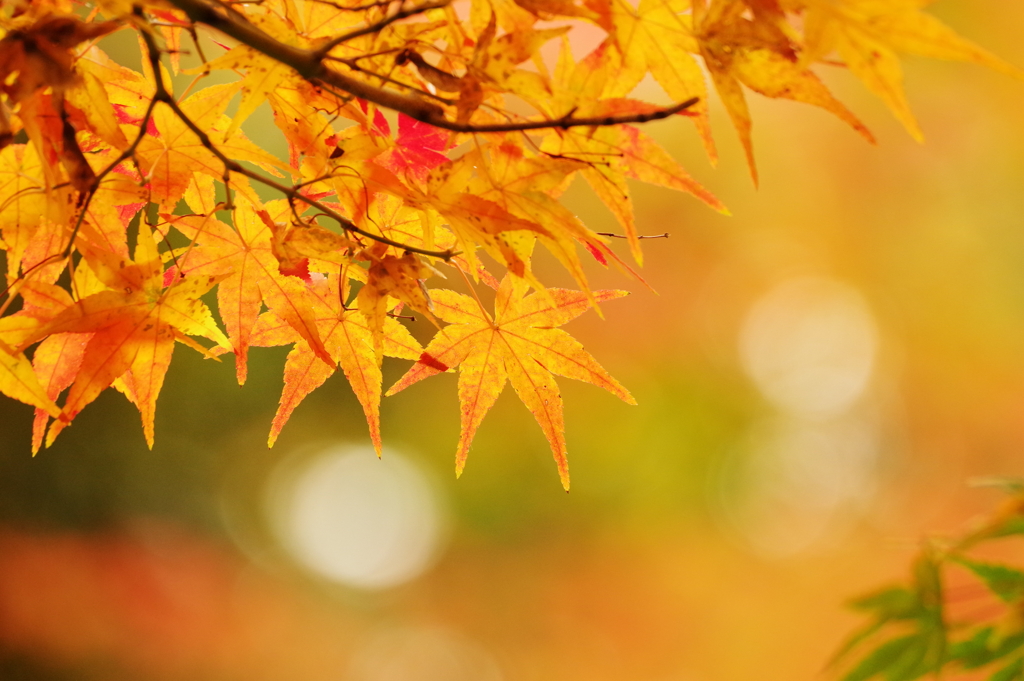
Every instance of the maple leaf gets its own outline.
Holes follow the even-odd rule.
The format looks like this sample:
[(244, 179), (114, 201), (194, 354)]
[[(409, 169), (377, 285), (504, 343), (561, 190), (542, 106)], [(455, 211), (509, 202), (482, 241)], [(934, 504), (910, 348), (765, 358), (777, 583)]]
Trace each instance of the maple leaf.
[(290, 226), (279, 222), (269, 222), (272, 235), (271, 250), (278, 262), (280, 274), (294, 276), (309, 281), (309, 258), (345, 265), (349, 263), (349, 259), (339, 254), (339, 251), (353, 251), (356, 245), (349, 239), (315, 224), (302, 223)]
[[(0, 393), (36, 407), (37, 413), (42, 412), (44, 423), (47, 417), (64, 418), (61, 410), (54, 402), (55, 395), (43, 385), (29, 360), (16, 347), (37, 330), (41, 324), (40, 314), (27, 303), (25, 308), (17, 313), (0, 318)], [(30, 296), (32, 290), (43, 285), (36, 284), (22, 287)], [(66, 293), (57, 289), (60, 295), (67, 297)], [(52, 290), (58, 287), (48, 287)]]
[[(136, 154), (142, 171), (148, 178), (153, 197), (165, 212), (170, 212), (182, 197), (196, 213), (205, 214), (213, 212), (216, 206), (214, 180), (224, 178), (225, 170), (223, 164), (179, 117), (166, 106), (158, 106), (153, 113), (153, 121), (160, 136), (147, 135), (139, 145)], [(237, 82), (204, 88), (184, 100), (179, 106), (197, 126), (216, 134), (230, 126), (230, 120), (222, 113), (239, 89)], [(241, 132), (235, 132), (231, 139), (218, 145), (222, 152), (237, 160), (249, 161), (264, 169), (275, 173), (280, 161), (245, 138)], [(234, 183), (234, 188), (246, 195), (250, 202), (259, 202), (258, 198), (247, 183)]]
[(221, 69), (244, 70), (244, 76), (237, 86), (241, 93), (241, 100), (236, 113), (223, 133), (223, 140), (228, 140), (238, 131), (240, 126), (256, 109), (265, 100), (293, 78), (291, 69), (277, 61), (268, 58), (256, 50), (245, 45), (238, 45), (222, 56), (201, 66), (185, 72), (195, 74)]
[[(46, 338), (33, 350), (32, 367), (49, 400), (55, 401), (63, 391), (72, 384), (81, 366), (87, 344), (92, 337), (92, 333), (55, 333)], [(20, 314), (9, 317), (3, 321), (10, 322), (21, 315), (42, 324), (61, 311), (73, 305), (72, 297), (60, 287), (36, 281), (27, 283), (21, 289), (24, 305)], [(37, 453), (42, 445), (49, 419), (55, 414), (37, 405), (33, 422), (32, 453)], [(33, 325), (32, 332), (38, 330), (38, 325)]]
[[(340, 365), (364, 412), (375, 451), (381, 455), (380, 417), (379, 413), (382, 375), (373, 337), (366, 319), (359, 311), (345, 308), (341, 302), (347, 297), (347, 286), (338, 275), (332, 274), (326, 278), (320, 277), (312, 281), (311, 290), (316, 299), (314, 318), (332, 360), (331, 365), (322, 361), (292, 327), (270, 310), (260, 316), (252, 332), (251, 343), (258, 346), (271, 346), (295, 343), (285, 362), (285, 383), (268, 439), (268, 445), (272, 446), (294, 410), (306, 396), (325, 382)], [(382, 354), (407, 359), (417, 359), (422, 352), (422, 347), (399, 321), (389, 316), (382, 321)]]
[[(617, 218), (625, 231), (633, 257), (640, 264), (643, 260), (638, 231), (636, 225), (628, 179), (635, 179), (689, 193), (720, 213), (729, 214), (723, 203), (695, 180), (650, 137), (635, 127), (623, 125), (582, 132), (571, 130), (547, 135), (541, 145), (541, 150), (553, 154), (587, 161), (586, 166), (580, 171), (593, 190)], [(628, 102), (606, 100), (598, 111), (621, 110), (622, 105), (629, 106)]]
[[(26, 253), (40, 230), (47, 224), (63, 224), (68, 218), (68, 194), (60, 191), (47, 191), (41, 161), (34, 145), (14, 144), (0, 151), (0, 228), (5, 244), (8, 284), (16, 280)], [(61, 202), (58, 197), (66, 199)]]
[[(118, 254), (93, 245), (91, 229), (84, 228), (79, 247), (90, 267), (107, 287), (68, 305), (20, 344), (22, 348), (48, 336), (66, 333), (91, 333), (63, 408), (68, 420), (58, 420), (51, 425), (46, 441), (48, 447), (60, 432), (79, 412), (117, 379), (123, 378), (128, 396), (139, 409), (148, 446), (153, 447), (155, 406), (171, 357), (176, 339), (192, 344), (184, 335), (201, 335), (227, 348), (229, 341), (214, 323), (211, 313), (199, 297), (218, 283), (215, 276), (183, 277), (165, 287), (162, 262), (152, 233), (144, 223), (139, 228), (134, 260), (125, 265)], [(78, 362), (68, 354), (66, 363)]]
[(394, 172), (406, 171), (419, 179), (425, 178), (428, 172), (449, 160), (445, 153), (449, 145), (449, 136), (447, 132), (400, 114), (398, 118), (398, 136), (395, 141), (396, 146), (389, 157), (381, 164)]
[[(87, 346), (92, 337), (92, 333), (56, 333), (45, 338), (33, 352), (32, 367), (49, 399), (54, 402), (63, 391), (72, 384), (81, 368)], [(49, 418), (56, 416), (53, 412), (37, 405), (33, 422), (32, 449), (33, 454), (37, 453), (42, 445)]]
[(586, 60), (580, 65), (585, 69), (603, 68), (606, 80), (601, 96), (608, 98), (627, 97), (648, 71), (673, 101), (683, 101), (693, 96), (699, 97), (700, 101), (690, 112), (712, 163), (717, 162), (717, 154), (708, 119), (707, 88), (702, 70), (695, 55), (699, 52), (699, 44), (694, 35), (691, 16), (685, 2), (664, 2), (657, 0), (642, 0), (637, 7), (624, 0), (614, 0), (611, 4), (614, 32), (611, 39), (622, 66), (613, 72), (599, 59), (606, 56), (604, 52), (597, 54), (598, 61)]
[[(478, 166), (479, 174), (469, 186), (474, 194), (495, 203), (511, 214), (549, 228), (536, 235), (571, 274), (584, 293), (591, 295), (586, 275), (576, 252), (577, 241), (600, 253), (604, 245), (604, 239), (586, 228), (578, 218), (550, 195), (560, 191), (585, 164), (568, 158), (542, 159), (528, 152), (518, 140), (510, 136), (497, 145), (489, 145), (486, 156), (481, 152), (469, 157)], [(591, 303), (596, 306), (596, 301), (591, 297)]]
[[(43, 88), (49, 88), (58, 95), (77, 81), (73, 66), (74, 56), (70, 49), (84, 41), (104, 35), (118, 27), (118, 22), (86, 22), (74, 16), (50, 16), (42, 17), (33, 23), (8, 32), (0, 41), (0, 73), (5, 74), (1, 89), (13, 103), (18, 103), (30, 97)], [(6, 115), (0, 114), (3, 126), (0, 130), (0, 148), (10, 143), (12, 138)]]
[(759, 182), (753, 151), (751, 118), (741, 84), (767, 97), (789, 99), (817, 106), (831, 112), (849, 125), (870, 143), (875, 141), (869, 130), (841, 103), (834, 97), (822, 81), (798, 58), (797, 48), (784, 28), (777, 23), (775, 13), (755, 12), (752, 18), (747, 18), (748, 5), (740, 0), (722, 0), (713, 4), (701, 18), (695, 32), (701, 54), (742, 143), (754, 183)]
[(400, 258), (392, 255), (378, 256), (371, 251), (367, 254), (372, 258), (365, 284), (360, 290), (357, 296), (357, 307), (366, 319), (373, 337), (373, 344), (379, 358), (383, 348), (384, 326), (389, 296), (409, 305), (426, 316), (432, 323), (437, 324), (432, 312), (432, 303), (422, 280), (432, 274), (413, 253), (407, 253)]
[[(558, 327), (585, 312), (590, 306), (583, 292), (549, 288), (546, 295), (525, 295), (528, 287), (521, 279), (505, 276), (498, 290), (493, 318), (471, 297), (448, 290), (434, 290), (435, 315), (449, 324), (435, 336), (413, 367), (387, 391), (392, 395), (425, 378), (460, 366), (458, 391), (461, 405), (461, 432), (456, 455), (456, 475), (461, 475), (476, 430), (508, 380), (539, 424), (551, 447), (563, 487), (569, 490), (569, 477), (561, 397), (552, 374), (589, 382), (607, 390), (629, 404), (636, 404), (631, 395), (595, 361), (580, 343)], [(593, 293), (600, 302), (628, 295), (623, 291), (603, 290)]]
[(483, 268), (474, 249), (477, 244), (494, 259), (504, 264), (513, 275), (523, 278), (536, 288), (544, 288), (529, 269), (529, 258), (537, 236), (554, 238), (548, 229), (532, 220), (519, 217), (497, 202), (480, 197), (479, 191), (465, 191), (474, 188), (472, 177), (477, 170), (474, 163), (476, 157), (468, 154), (453, 162), (449, 161), (434, 169), (428, 177), (425, 191), (416, 196), (414, 205), (433, 209), (447, 224), (475, 276)]
[(330, 365), (334, 362), (324, 347), (313, 318), (313, 299), (300, 278), (281, 274), (279, 261), (274, 254), (274, 236), (270, 225), (289, 210), (284, 202), (273, 202), (261, 209), (267, 217), (260, 217), (255, 206), (240, 197), (236, 204), (234, 229), (211, 216), (167, 217), (170, 224), (190, 238), (195, 245), (178, 258), (178, 267), (187, 278), (213, 276), (220, 280), (217, 291), (218, 310), (228, 332), (236, 358), (236, 376), (240, 385), (246, 381), (249, 339), (263, 302), (296, 330), (322, 360)]
[(916, 140), (921, 141), (923, 136), (904, 94), (902, 69), (899, 60), (899, 52), (934, 58), (973, 62), (1021, 78), (1023, 72), (955, 33), (936, 18), (922, 11), (919, 1), (903, 0), (881, 3), (874, 0), (848, 0), (842, 4), (822, 3), (809, 3), (806, 11), (804, 30), (806, 54), (802, 57), (806, 61), (837, 51), (853, 74), (859, 78), (869, 90), (881, 99)]

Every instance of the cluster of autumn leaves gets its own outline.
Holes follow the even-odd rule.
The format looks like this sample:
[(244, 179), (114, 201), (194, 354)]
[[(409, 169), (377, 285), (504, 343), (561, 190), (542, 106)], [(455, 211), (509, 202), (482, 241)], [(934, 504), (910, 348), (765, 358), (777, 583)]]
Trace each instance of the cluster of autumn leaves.
[[(177, 342), (211, 357), (233, 352), (239, 384), (244, 382), (250, 346), (291, 345), (271, 445), (299, 402), (340, 367), (362, 405), (378, 452), (382, 355), (415, 361), (389, 394), (431, 375), (458, 367), (462, 429), (456, 462), (461, 472), (474, 432), (508, 381), (545, 431), (565, 487), (569, 488), (562, 406), (554, 374), (598, 384), (629, 403), (633, 399), (572, 337), (556, 327), (623, 292), (590, 290), (580, 255), (632, 272), (610, 246), (557, 200), (578, 173), (617, 218), (634, 260), (642, 260), (628, 182), (637, 179), (690, 193), (720, 212), (725, 208), (635, 124), (668, 114), (629, 95), (649, 72), (694, 125), (713, 161), (716, 152), (708, 120), (706, 71), (741, 137), (756, 179), (745, 90), (810, 103), (834, 113), (870, 140), (870, 133), (828, 90), (810, 66), (842, 63), (886, 103), (914, 136), (920, 134), (903, 96), (898, 52), (972, 61), (1017, 74), (1013, 68), (956, 35), (910, 0), (487, 0), (415, 3), (411, 0), (264, 0), (250, 3), (209, 0), (38, 0), (9, 6), (0, 17), (0, 232), (6, 257), (6, 287), (0, 320), (0, 392), (37, 407), (32, 449), (50, 443), (100, 392), (113, 385), (139, 408), (147, 441), (152, 447), (156, 401)], [(265, 101), (289, 144), (288, 160), (270, 155), (242, 133), (240, 126)], [(547, 289), (531, 270), (530, 257), (538, 240), (568, 269), (581, 290)], [(143, 57), (142, 73), (113, 62), (96, 43), (113, 31), (136, 31)], [(427, 287), (440, 275), (497, 290), (493, 313), (471, 295)], [(401, 307), (428, 318), (439, 330), (424, 349), (398, 319)], [(170, 90), (182, 51), (204, 58), (185, 92)], [(571, 36), (586, 29), (604, 37), (597, 48), (576, 61)], [(206, 85), (209, 72), (237, 73), (233, 83)], [(201, 33), (214, 42), (220, 54), (203, 55)], [(282, 197), (265, 202), (255, 188), (262, 185)], [(218, 321), (206, 302), (214, 290)]]

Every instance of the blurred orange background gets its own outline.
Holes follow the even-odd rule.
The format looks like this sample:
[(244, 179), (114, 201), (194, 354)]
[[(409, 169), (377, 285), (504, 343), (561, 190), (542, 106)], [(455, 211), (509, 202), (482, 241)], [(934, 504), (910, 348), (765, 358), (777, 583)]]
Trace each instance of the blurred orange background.
[[(383, 401), (384, 462), (372, 458), (359, 406), (338, 375), (300, 405), (272, 451), (264, 445), (281, 386), (284, 349), (252, 349), (249, 383), (238, 389), (230, 361), (217, 365), (179, 348), (158, 406), (156, 447), (148, 452), (133, 407), (109, 390), (50, 449), (29, 457), (31, 408), (3, 398), (0, 409), (0, 679), (166, 679), (488, 681), (786, 681), (819, 678), (832, 652), (858, 620), (842, 608), (847, 598), (904, 574), (922, 536), (955, 531), (999, 500), (999, 492), (969, 485), (978, 476), (1020, 476), (1024, 421), (1024, 83), (972, 66), (907, 59), (908, 94), (928, 139), (918, 146), (848, 73), (820, 71), (837, 93), (878, 135), (876, 149), (821, 110), (751, 97), (761, 187), (752, 188), (738, 145), (720, 106), (713, 104), (721, 162), (712, 170), (691, 127), (678, 120), (653, 123), (646, 128), (731, 209), (731, 218), (716, 214), (689, 197), (646, 186), (633, 187), (641, 231), (672, 236), (647, 242), (643, 275), (659, 295), (595, 264), (590, 273), (598, 287), (631, 288), (633, 295), (571, 324), (568, 328), (639, 401), (633, 408), (590, 386), (562, 380), (573, 488), (562, 493), (546, 441), (509, 389), (480, 429), (462, 479), (451, 474), (459, 420), (454, 376), (441, 376)], [(1015, 64), (1024, 67), (1024, 4), (944, 1), (933, 8), (948, 24)], [(576, 182), (565, 199), (597, 232), (618, 228), (584, 182)], [(251, 139), (271, 139), (267, 112), (244, 126)], [(571, 284), (554, 263), (541, 259), (545, 282)], [(385, 364), (386, 387), (405, 371), (405, 362)]]

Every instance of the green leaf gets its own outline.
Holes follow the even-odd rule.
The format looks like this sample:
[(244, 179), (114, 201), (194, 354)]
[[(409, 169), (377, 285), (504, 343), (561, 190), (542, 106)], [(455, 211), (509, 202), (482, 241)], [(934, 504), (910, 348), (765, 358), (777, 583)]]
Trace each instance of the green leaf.
[(951, 646), (950, 658), (960, 662), (965, 668), (970, 669), (978, 667), (988, 663), (992, 660), (991, 653), (988, 643), (993, 631), (993, 627), (984, 627), (974, 633), (972, 637), (966, 640), (958, 642)]
[(997, 564), (975, 562), (964, 558), (955, 558), (954, 560), (974, 573), (977, 577), (983, 581), (987, 588), (1004, 602), (1011, 603), (1019, 601), (1024, 595), (1024, 572), (1008, 566)]
[(843, 678), (843, 681), (865, 681), (883, 674), (888, 681), (904, 681), (917, 677), (906, 674), (908, 670), (917, 670), (929, 647), (927, 639), (919, 634), (912, 634), (887, 641), (867, 656)]
[(993, 538), (1024, 534), (1024, 517), (1016, 515), (1008, 519), (1000, 526), (992, 531), (990, 536)]
[(1024, 658), (1018, 658), (995, 673), (989, 679), (989, 681), (1024, 681)]
[(849, 607), (856, 610), (874, 612), (882, 621), (894, 619), (902, 620), (914, 618), (921, 614), (922, 606), (917, 593), (904, 587), (891, 587), (865, 595), (850, 602)]
[(977, 630), (971, 638), (957, 643), (951, 647), (950, 659), (957, 661), (966, 669), (973, 669), (983, 666), (1008, 655), (1024, 645), (1024, 633), (1018, 633), (1004, 637), (995, 634), (995, 627), (988, 626)]

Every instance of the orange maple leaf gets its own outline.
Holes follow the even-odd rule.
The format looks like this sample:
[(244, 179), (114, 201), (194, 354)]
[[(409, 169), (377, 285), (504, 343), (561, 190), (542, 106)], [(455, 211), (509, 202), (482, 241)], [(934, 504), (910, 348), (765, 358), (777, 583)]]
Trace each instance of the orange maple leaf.
[[(580, 343), (559, 327), (588, 310), (591, 305), (583, 292), (556, 288), (526, 296), (528, 286), (522, 279), (506, 275), (498, 289), (493, 318), (474, 298), (448, 290), (432, 291), (435, 315), (450, 324), (437, 334), (415, 364), (386, 394), (392, 395), (425, 378), (461, 365), (458, 390), (461, 406), (461, 432), (456, 457), (456, 476), (461, 475), (476, 430), (508, 381), (538, 422), (551, 447), (563, 487), (570, 489), (561, 395), (552, 374), (592, 383), (607, 390), (629, 404), (636, 404), (630, 393), (605, 371)], [(593, 294), (599, 302), (626, 296), (627, 291), (599, 290)]]
[(88, 237), (98, 234), (85, 223), (77, 244), (90, 268), (106, 287), (70, 304), (21, 343), (20, 350), (50, 335), (66, 333), (92, 333), (64, 406), (65, 419), (58, 420), (51, 425), (46, 442), (48, 447), (64, 427), (105, 389), (120, 378), (119, 386), (140, 410), (147, 444), (153, 447), (155, 406), (177, 339), (201, 350), (186, 334), (204, 336), (229, 350), (229, 341), (215, 324), (208, 308), (199, 298), (218, 282), (215, 276), (185, 277), (165, 286), (162, 261), (151, 231), (144, 222), (140, 227), (133, 261), (126, 262), (117, 254), (98, 247)]
[(301, 279), (280, 273), (280, 263), (273, 253), (272, 219), (289, 210), (284, 202), (272, 202), (265, 207), (270, 210), (268, 220), (261, 219), (253, 205), (240, 197), (236, 202), (234, 229), (211, 216), (191, 216), (172, 218), (174, 227), (194, 241), (195, 245), (178, 259), (180, 269), (188, 276), (214, 276), (223, 277), (218, 286), (218, 310), (228, 332), (236, 357), (236, 374), (239, 385), (244, 384), (247, 376), (247, 356), (250, 334), (260, 312), (261, 301), (290, 324), (327, 365), (334, 364), (320, 338), (312, 312), (313, 300)]
[[(141, 140), (135, 156), (148, 179), (154, 201), (159, 202), (166, 212), (171, 212), (179, 199), (183, 198), (196, 213), (211, 213), (215, 207), (214, 181), (224, 176), (224, 166), (176, 114), (164, 105), (154, 109), (152, 120), (160, 136), (148, 135)], [(236, 83), (212, 86), (196, 92), (180, 103), (181, 110), (189, 116), (194, 124), (218, 137), (232, 124), (223, 112), (240, 87)], [(280, 161), (248, 140), (241, 132), (235, 132), (229, 140), (217, 144), (220, 150), (234, 159), (248, 161), (269, 172), (277, 174)], [(247, 183), (234, 181), (231, 186), (254, 202), (259, 200)]]
[[(31, 286), (27, 285), (21, 288), (26, 301), (24, 308), (17, 313), (0, 318), (0, 393), (36, 407), (38, 413), (42, 412), (44, 420), (48, 416), (61, 419), (62, 413), (53, 401), (54, 395), (50, 393), (42, 383), (32, 365), (22, 352), (16, 351), (15, 347), (25, 338), (36, 332), (41, 324), (40, 316), (31, 303)], [(60, 290), (55, 287), (41, 285), (46, 288)], [(37, 357), (41, 350), (37, 349)]]
[[(348, 295), (348, 283), (341, 284), (337, 275), (332, 274), (328, 278), (315, 278), (309, 287), (315, 298), (314, 319), (332, 360), (331, 365), (323, 362), (297, 332), (276, 314), (269, 311), (260, 316), (253, 330), (250, 342), (256, 346), (273, 346), (295, 343), (286, 360), (284, 372), (285, 383), (268, 440), (268, 446), (272, 446), (294, 410), (305, 397), (325, 382), (340, 365), (365, 414), (372, 442), (379, 457), (381, 453), (380, 420), (379, 410), (382, 388), (382, 375), (370, 327), (364, 315), (357, 310), (344, 308), (342, 302)], [(402, 324), (392, 317), (386, 317), (382, 325), (382, 352), (389, 356), (415, 360), (422, 354), (422, 347)]]

